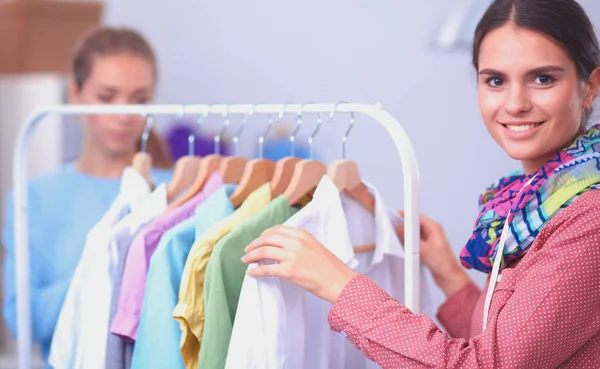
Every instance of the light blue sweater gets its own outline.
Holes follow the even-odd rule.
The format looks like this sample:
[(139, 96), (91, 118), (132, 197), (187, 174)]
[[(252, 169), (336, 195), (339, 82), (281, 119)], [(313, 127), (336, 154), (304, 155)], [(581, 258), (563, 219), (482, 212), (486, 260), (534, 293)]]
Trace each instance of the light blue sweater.
[[(44, 360), (47, 360), (53, 333), (59, 313), (76, 266), (82, 253), (87, 233), (109, 208), (119, 191), (120, 180), (94, 177), (81, 173), (71, 164), (66, 164), (51, 174), (29, 181), (29, 238), (32, 333), (33, 341), (40, 344)], [(12, 191), (6, 201), (2, 243), (5, 249), (3, 316), (14, 335), (16, 335), (16, 299), (15, 280), (15, 251), (13, 209), (13, 196)], [(154, 169), (153, 173), (154, 183), (168, 182), (172, 175), (171, 171)]]

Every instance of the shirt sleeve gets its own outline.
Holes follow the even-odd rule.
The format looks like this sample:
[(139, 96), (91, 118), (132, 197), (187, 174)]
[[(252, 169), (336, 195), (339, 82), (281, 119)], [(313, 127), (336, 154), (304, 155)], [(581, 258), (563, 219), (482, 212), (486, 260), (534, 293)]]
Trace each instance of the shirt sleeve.
[[(487, 330), (471, 339), (452, 338), (442, 331), (427, 317), (413, 313), (363, 276), (357, 276), (347, 285), (330, 311), (329, 321), (333, 330), (345, 332), (349, 340), (369, 358), (385, 368), (429, 367), (434, 368), (542, 368), (556, 367), (570, 358), (600, 331), (600, 287), (600, 214), (598, 205), (580, 205), (578, 211), (562, 210), (570, 213), (549, 231), (543, 229), (539, 236), (540, 241), (521, 262), (519, 274), (512, 285), (504, 285), (505, 277), (495, 290)], [(504, 304), (497, 302), (504, 299)]]
[(437, 316), (439, 321), (442, 325), (447, 330), (451, 337), (460, 338), (470, 338), (471, 318), (476, 305), (482, 291), (472, 282), (446, 300), (439, 308)]
[[(65, 296), (69, 283), (69, 279), (48, 281), (39, 272), (35, 265), (30, 265), (30, 295), (32, 340), (39, 343), (47, 343), (51, 341), (54, 329), (62, 300), (56, 296)], [(2, 234), (2, 243), (5, 250), (4, 261), (4, 285), (3, 316), (12, 334), (16, 337), (17, 331), (17, 309), (15, 244), (13, 211), (14, 207), (14, 194), (11, 192), (6, 201)], [(29, 189), (29, 208), (30, 220), (29, 225), (30, 261), (31, 259), (31, 250), (36, 249), (32, 245), (34, 238), (31, 219), (32, 215), (37, 214), (36, 203), (34, 193)]]

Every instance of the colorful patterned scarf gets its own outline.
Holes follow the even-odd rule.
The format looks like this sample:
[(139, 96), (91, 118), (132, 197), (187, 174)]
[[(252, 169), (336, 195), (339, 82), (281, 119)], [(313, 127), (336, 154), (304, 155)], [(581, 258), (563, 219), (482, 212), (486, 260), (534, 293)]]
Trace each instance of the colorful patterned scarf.
[(573, 143), (560, 151), (538, 171), (529, 175), (518, 172), (514, 172), (502, 178), (486, 190), (479, 199), (480, 212), (475, 224), (474, 232), (460, 254), (462, 264), (467, 268), (473, 268), (487, 273), (491, 272), (497, 246), (505, 222), (508, 221), (510, 232), (505, 242), (503, 266), (523, 257), (543, 227), (557, 211), (569, 205), (580, 195), (587, 190), (600, 187), (600, 124), (588, 129), (583, 135), (576, 138)]

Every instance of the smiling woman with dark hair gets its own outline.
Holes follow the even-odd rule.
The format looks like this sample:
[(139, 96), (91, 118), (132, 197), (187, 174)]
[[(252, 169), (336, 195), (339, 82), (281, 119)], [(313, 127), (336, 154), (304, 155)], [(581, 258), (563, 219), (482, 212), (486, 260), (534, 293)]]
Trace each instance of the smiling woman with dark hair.
[(480, 196), (480, 212), (471, 235), (460, 255), (462, 266), (490, 274), (485, 291), (479, 291), (454, 256), (441, 226), (424, 215), (421, 219), (421, 258), (448, 299), (437, 314), (447, 333), (426, 316), (414, 314), (371, 281), (349, 268), (306, 232), (282, 226), (270, 229), (247, 247), (244, 263), (274, 260), (279, 263), (262, 263), (248, 271), (250, 275), (283, 277), (333, 304), (328, 318), (333, 330), (345, 333), (351, 343), (383, 368), (599, 368), (600, 361), (600, 126), (588, 121), (600, 85), (600, 49), (592, 26), (582, 7), (575, 0), (497, 0), (492, 2), (476, 29), (473, 48), (473, 62), (478, 78), (478, 101), (483, 120), (489, 133), (511, 158), (521, 161), (523, 169), (500, 179)]

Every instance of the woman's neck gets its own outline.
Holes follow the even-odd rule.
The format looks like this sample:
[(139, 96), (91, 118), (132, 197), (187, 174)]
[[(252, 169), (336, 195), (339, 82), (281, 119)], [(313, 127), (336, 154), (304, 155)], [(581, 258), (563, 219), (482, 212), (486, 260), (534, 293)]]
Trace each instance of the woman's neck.
[(133, 154), (129, 155), (114, 156), (110, 156), (91, 145), (84, 145), (84, 149), (81, 155), (75, 164), (76, 169), (85, 174), (96, 177), (107, 178), (120, 178), (125, 167), (131, 165)]

